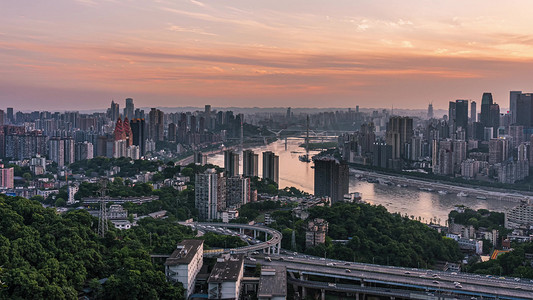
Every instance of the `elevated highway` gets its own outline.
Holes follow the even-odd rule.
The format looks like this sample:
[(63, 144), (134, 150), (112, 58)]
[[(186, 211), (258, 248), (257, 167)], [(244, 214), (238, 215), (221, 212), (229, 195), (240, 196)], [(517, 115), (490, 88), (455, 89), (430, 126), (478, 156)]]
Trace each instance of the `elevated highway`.
[[(367, 264), (320, 259), (315, 257), (295, 257), (283, 255), (264, 258), (256, 258), (256, 261), (249, 261), (250, 266), (259, 263), (266, 265), (276, 265), (285, 266), (288, 272), (298, 273), (304, 281), (310, 275), (358, 281), (363, 286), (374, 284), (393, 286), (401, 289), (426, 290), (444, 294), (446, 293), (468, 297), (481, 297), (491, 299), (509, 299), (518, 300), (533, 299), (533, 283), (523, 280), (489, 278), (478, 275), (458, 273), (458, 274), (421, 269), (404, 268)], [(325, 288), (322, 284), (316, 289)]]
[(256, 244), (230, 249), (217, 249), (204, 251), (204, 256), (212, 256), (224, 253), (249, 253), (262, 251), (266, 254), (279, 254), (281, 249), (282, 234), (278, 231), (268, 227), (255, 225), (232, 223), (188, 222), (180, 222), (181, 225), (188, 226), (196, 229), (200, 226), (207, 228), (225, 228), (238, 229), (241, 234), (246, 230), (252, 231), (254, 238), (260, 237), (261, 233), (265, 235), (265, 241)]

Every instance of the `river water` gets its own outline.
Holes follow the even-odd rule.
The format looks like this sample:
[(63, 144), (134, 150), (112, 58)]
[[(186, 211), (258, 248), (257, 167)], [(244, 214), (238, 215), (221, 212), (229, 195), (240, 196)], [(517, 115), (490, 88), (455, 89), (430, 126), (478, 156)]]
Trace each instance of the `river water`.
[[(445, 225), (448, 214), (457, 205), (462, 204), (476, 210), (482, 208), (502, 212), (517, 205), (517, 203), (495, 199), (480, 200), (473, 197), (459, 197), (454, 193), (444, 195), (433, 192), (421, 191), (415, 187), (401, 187), (384, 185), (377, 183), (371, 183), (357, 179), (351, 174), (349, 192), (360, 192), (364, 201), (371, 204), (382, 205), (390, 212), (397, 212), (403, 215), (413, 216), (418, 219), (420, 217), (423, 222), (432, 221)], [(304, 140), (291, 138), (286, 141), (280, 140), (267, 145), (248, 148), (259, 154), (259, 175), (262, 175), (262, 151), (272, 151), (279, 156), (279, 169), (280, 188), (292, 186), (309, 193), (313, 193), (314, 185), (314, 170), (310, 167), (314, 164), (299, 161), (298, 156), (305, 153), (304, 148), (298, 147)], [(208, 157), (208, 162), (220, 166), (224, 166), (223, 154), (219, 153)], [(320, 151), (310, 151), (310, 156), (318, 153)], [(240, 170), (242, 175), (242, 156), (241, 154)]]

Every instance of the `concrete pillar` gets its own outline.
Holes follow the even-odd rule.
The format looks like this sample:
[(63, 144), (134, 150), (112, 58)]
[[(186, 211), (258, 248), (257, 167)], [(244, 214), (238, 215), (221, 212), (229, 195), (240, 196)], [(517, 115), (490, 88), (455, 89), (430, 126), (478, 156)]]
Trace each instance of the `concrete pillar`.
[(254, 229), (253, 234), (254, 239), (258, 238), (257, 237), (257, 231), (255, 230)]
[(355, 300), (359, 300), (359, 293), (356, 293), (355, 296)]
[[(302, 286), (302, 299), (305, 299), (307, 295), (307, 293), (306, 288)], [(308, 276), (305, 274), (301, 274), (301, 279), (303, 280), (307, 280)]]
[(241, 234), (245, 233), (244, 232), (244, 229), (243, 228), (239, 228), (240, 235)]
[(323, 289), (321, 289), (321, 300), (325, 300), (325, 290)]
[(280, 254), (281, 244), (282, 243), (278, 243), (277, 252), (278, 256)]

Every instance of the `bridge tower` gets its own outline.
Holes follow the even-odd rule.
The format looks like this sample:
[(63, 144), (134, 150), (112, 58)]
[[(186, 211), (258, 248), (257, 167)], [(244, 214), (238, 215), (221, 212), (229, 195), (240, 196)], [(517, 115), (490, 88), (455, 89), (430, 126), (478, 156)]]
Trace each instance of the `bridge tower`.
[(307, 115), (306, 124), (306, 151), (308, 155), (309, 152), (309, 115)]

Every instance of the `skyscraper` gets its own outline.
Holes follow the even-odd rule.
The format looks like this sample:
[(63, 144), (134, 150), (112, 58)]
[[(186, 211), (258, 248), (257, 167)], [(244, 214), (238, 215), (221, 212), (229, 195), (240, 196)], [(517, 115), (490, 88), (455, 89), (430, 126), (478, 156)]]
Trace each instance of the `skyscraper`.
[(145, 120), (143, 119), (134, 119), (130, 121), (130, 126), (132, 133), (132, 139), (133, 137), (132, 144), (138, 146), (139, 146), (139, 151), (141, 156), (145, 156), (145, 142), (146, 138), (145, 133)]
[(13, 108), (9, 107), (8, 107), (6, 111), (7, 117), (7, 123), (12, 124), (14, 124), (14, 115)]
[(126, 98), (125, 103), (124, 114), (124, 118), (132, 119), (135, 117), (134, 112), (135, 111), (134, 106), (133, 99), (131, 98)]
[(217, 219), (217, 213), (220, 208), (219, 204), (224, 197), (223, 195), (225, 189), (219, 189), (220, 181), (224, 179), (221, 175), (216, 173), (215, 169), (207, 169), (204, 173), (196, 174), (195, 183), (195, 206), (198, 211), (199, 220), (210, 220)]
[(521, 93), (522, 95), (522, 91), (510, 91), (510, 104), (511, 124), (515, 124), (517, 122), (517, 118), (518, 108), (517, 103), (520, 96)]
[(174, 123), (170, 123), (168, 126), (168, 141), (170, 142), (174, 142), (176, 141), (177, 131), (177, 125)]
[(349, 182), (349, 170), (346, 164), (332, 157), (321, 157), (313, 159), (315, 167), (314, 192), (316, 197), (330, 196), (332, 204), (343, 200), (345, 194), (348, 194), (349, 190), (348, 186)]
[(483, 93), (482, 98), (481, 109), (480, 122), (486, 127), (492, 127), (488, 124), (490, 124), (490, 107), (493, 103), (492, 93), (487, 93)]
[(390, 118), (387, 124), (386, 137), (386, 143), (392, 146), (392, 159), (395, 160), (401, 158), (408, 159), (407, 155), (406, 146), (411, 142), (413, 134), (413, 119), (409, 117), (403, 117), (395, 116)]
[(5, 114), (3, 110), (0, 110), (0, 126), (4, 125), (5, 123)]
[(263, 178), (265, 179), (267, 178), (277, 183), (279, 183), (279, 156), (275, 155), (273, 152), (269, 151), (265, 151), (264, 153), (263, 151)]
[(226, 173), (226, 177), (233, 177), (238, 175), (239, 173), (239, 154), (234, 152), (231, 150), (225, 150), (224, 153), (224, 168)]
[(58, 167), (60, 168), (64, 167), (65, 163), (64, 150), (64, 140), (58, 137), (54, 137), (49, 139), (49, 159), (57, 163)]
[(63, 139), (64, 141), (64, 155), (65, 165), (68, 165), (75, 162), (75, 142), (73, 138), (68, 137)]
[(112, 100), (111, 105), (107, 112), (108, 118), (109, 118), (113, 121), (117, 120), (118, 119), (120, 115), (119, 104), (113, 101)]
[(251, 193), (250, 186), (250, 178), (238, 176), (226, 178), (226, 208), (233, 209), (239, 209), (243, 205), (250, 202), (250, 197)]
[(473, 101), (471, 102), (470, 115), (471, 123), (473, 123), (477, 122), (477, 105), (475, 101)]
[(454, 125), (455, 129), (455, 133), (459, 128), (463, 128), (461, 129), (466, 132), (468, 127), (468, 100), (456, 100), (455, 103), (455, 123)]
[(452, 134), (455, 133), (456, 129), (456, 103), (452, 101), (449, 101), (449, 106), (448, 117), (449, 121), (450, 131)]
[(155, 108), (151, 108), (151, 110), (149, 114), (148, 129), (149, 127), (148, 135), (148, 139), (150, 139), (156, 142), (157, 141), (163, 141), (164, 139), (164, 113), (160, 110)]
[(493, 136), (494, 138), (498, 137), (498, 129), (500, 125), (500, 108), (498, 104), (491, 104), (489, 108), (489, 126), (485, 126), (488, 127), (492, 127), (493, 129)]
[(243, 176), (248, 177), (253, 177), (258, 176), (258, 154), (256, 154), (251, 150), (244, 150), (243, 153)]
[(427, 117), (428, 119), (432, 119), (434, 116), (433, 107), (432, 103), (429, 103), (428, 108)]
[(517, 95), (516, 104), (516, 112), (515, 125), (521, 125), (527, 127), (531, 127), (533, 122), (533, 94), (529, 93), (521, 93)]

